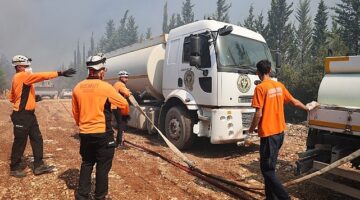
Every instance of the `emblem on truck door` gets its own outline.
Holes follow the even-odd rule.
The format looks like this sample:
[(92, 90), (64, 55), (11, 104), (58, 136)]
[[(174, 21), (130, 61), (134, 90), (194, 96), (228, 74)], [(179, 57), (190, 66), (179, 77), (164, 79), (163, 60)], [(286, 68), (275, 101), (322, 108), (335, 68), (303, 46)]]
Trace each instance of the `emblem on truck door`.
[(191, 91), (193, 90), (194, 78), (194, 72), (190, 70), (187, 70), (184, 75), (184, 81), (185, 87)]
[(237, 81), (237, 86), (240, 92), (245, 93), (249, 91), (251, 86), (251, 82), (250, 78), (246, 75), (240, 75)]

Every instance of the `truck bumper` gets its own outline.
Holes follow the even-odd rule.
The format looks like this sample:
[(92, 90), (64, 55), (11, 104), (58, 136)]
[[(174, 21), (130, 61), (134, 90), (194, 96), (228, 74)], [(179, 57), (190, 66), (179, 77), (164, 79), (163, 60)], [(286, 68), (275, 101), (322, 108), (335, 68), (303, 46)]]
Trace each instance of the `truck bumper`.
[(211, 143), (214, 144), (232, 143), (244, 141), (248, 136), (248, 130), (252, 121), (254, 113), (254, 109), (248, 108), (250, 109), (234, 108), (230, 108), (228, 109), (211, 109), (211, 124), (209, 132), (210, 132)]

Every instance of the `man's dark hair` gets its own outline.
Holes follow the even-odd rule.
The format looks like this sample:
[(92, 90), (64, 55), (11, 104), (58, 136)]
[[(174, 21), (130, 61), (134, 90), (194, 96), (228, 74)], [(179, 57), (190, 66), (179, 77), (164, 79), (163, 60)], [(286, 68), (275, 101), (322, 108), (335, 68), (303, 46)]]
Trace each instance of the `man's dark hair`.
[(256, 66), (258, 71), (261, 75), (268, 74), (270, 73), (271, 67), (271, 63), (270, 61), (265, 59), (266, 60), (262, 60), (258, 62)]

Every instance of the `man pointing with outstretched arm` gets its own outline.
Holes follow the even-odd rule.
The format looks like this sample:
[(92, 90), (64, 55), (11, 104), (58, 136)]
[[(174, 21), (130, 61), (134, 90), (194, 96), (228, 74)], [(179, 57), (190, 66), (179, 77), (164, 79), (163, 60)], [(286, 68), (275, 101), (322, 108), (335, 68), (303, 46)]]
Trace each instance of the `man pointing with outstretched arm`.
[(10, 175), (19, 178), (27, 176), (24, 170), (26, 166), (21, 160), (25, 149), (28, 136), (30, 139), (30, 145), (31, 143), (34, 158), (33, 169), (34, 174), (37, 175), (50, 172), (55, 167), (46, 165), (43, 161), (43, 140), (35, 113), (35, 90), (33, 84), (42, 81), (55, 78), (60, 76), (70, 77), (77, 72), (72, 68), (62, 71), (32, 73), (31, 63), (32, 59), (22, 55), (15, 55), (12, 60), (12, 65), (15, 67), (16, 73), (13, 78), (10, 92), (8, 97), (13, 106), (13, 111), (11, 115), (11, 119), (14, 127), (14, 140), (11, 153)]

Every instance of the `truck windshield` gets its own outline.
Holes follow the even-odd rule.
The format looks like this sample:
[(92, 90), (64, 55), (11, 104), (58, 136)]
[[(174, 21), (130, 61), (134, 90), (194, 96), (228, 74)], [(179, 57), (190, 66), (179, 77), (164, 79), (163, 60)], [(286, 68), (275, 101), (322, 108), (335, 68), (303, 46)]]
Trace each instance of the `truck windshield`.
[[(264, 59), (268, 59), (272, 64), (272, 71), (274, 68), (275, 64), (272, 59), (270, 51), (266, 43), (261, 42), (251, 39), (235, 35), (230, 34), (230, 35), (218, 37), (217, 46), (218, 57), (219, 63), (219, 67), (226, 71), (232, 71), (241, 73), (256, 74), (256, 63)], [(273, 70), (271, 74), (275, 74)]]

